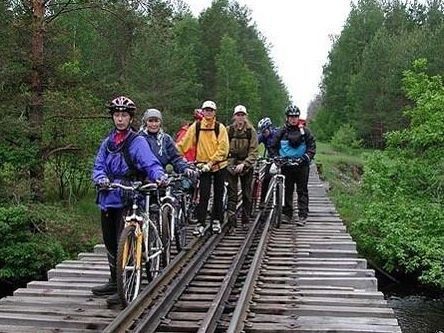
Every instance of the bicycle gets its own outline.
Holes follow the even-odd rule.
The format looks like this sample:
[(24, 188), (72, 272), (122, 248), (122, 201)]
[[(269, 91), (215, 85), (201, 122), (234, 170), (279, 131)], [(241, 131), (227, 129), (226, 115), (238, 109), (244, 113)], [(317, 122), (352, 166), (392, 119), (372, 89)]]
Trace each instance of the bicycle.
[(191, 180), (183, 175), (179, 174), (171, 174), (167, 180), (167, 185), (165, 189), (165, 194), (160, 199), (161, 206), (160, 209), (160, 218), (162, 229), (162, 242), (164, 247), (164, 251), (162, 257), (162, 266), (164, 267), (169, 264), (171, 256), (171, 246), (173, 239), (175, 242), (177, 251), (179, 252), (186, 246), (186, 226), (188, 217), (187, 216), (187, 205), (190, 200), (191, 195), (184, 186), (184, 182), (191, 182)]
[(266, 160), (266, 164), (271, 164), (270, 170), (270, 174), (273, 175), (270, 181), (269, 187), (266, 194), (265, 198), (265, 202), (268, 206), (270, 200), (270, 196), (272, 196), (272, 214), (271, 223), (276, 225), (277, 228), (279, 228), (282, 221), (282, 209), (284, 205), (285, 201), (285, 176), (281, 173), (281, 169), (283, 165), (295, 166), (299, 165), (298, 159), (293, 159), (278, 157)]
[[(150, 197), (155, 194), (158, 194), (158, 185), (155, 183), (142, 184), (139, 180), (126, 185), (115, 183), (110, 184), (110, 188), (119, 188), (131, 194), (131, 207), (126, 215), (124, 219), (124, 227), (118, 243), (116, 275), (117, 289), (121, 302), (124, 307), (133, 301), (138, 295), (141, 288), (142, 266), (144, 264), (147, 276), (149, 282), (155, 278), (160, 272), (161, 268), (161, 256), (165, 249), (162, 242), (162, 226), (157, 219), (153, 220), (150, 213), (153, 207), (150, 207)], [(139, 205), (145, 199), (145, 206), (143, 210)]]
[(266, 159), (262, 158), (261, 158), (257, 160), (254, 170), (253, 174), (252, 189), (252, 207), (250, 215), (252, 217), (258, 207), (261, 196), (262, 183), (267, 165), (267, 163)]

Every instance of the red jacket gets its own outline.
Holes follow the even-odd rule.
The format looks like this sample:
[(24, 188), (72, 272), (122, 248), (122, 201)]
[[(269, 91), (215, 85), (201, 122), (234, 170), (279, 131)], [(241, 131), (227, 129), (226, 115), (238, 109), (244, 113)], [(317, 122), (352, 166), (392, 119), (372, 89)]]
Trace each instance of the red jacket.
[[(196, 158), (196, 147), (194, 146), (192, 147), (191, 147), (186, 151), (184, 153), (184, 158), (189, 162), (195, 162)], [(182, 140), (191, 124), (185, 124), (187, 125), (183, 125), (176, 134), (175, 142), (178, 143)]]

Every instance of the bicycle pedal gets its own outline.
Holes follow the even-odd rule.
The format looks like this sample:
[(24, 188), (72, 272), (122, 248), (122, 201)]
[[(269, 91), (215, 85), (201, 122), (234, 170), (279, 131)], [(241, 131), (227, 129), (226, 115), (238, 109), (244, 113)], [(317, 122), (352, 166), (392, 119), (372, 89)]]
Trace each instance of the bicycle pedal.
[(220, 222), (216, 220), (214, 222), (213, 220), (212, 229), (213, 233), (219, 233), (217, 234), (221, 233), (221, 229)]
[(198, 236), (200, 237), (204, 235), (204, 232), (205, 230), (204, 226), (197, 226), (193, 231), (193, 235)]

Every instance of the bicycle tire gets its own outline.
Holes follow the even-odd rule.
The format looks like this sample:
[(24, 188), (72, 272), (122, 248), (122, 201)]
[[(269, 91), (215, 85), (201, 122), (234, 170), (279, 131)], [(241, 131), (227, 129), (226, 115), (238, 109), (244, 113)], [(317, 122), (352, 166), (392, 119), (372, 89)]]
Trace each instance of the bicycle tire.
[(277, 183), (276, 186), (276, 202), (277, 204), (275, 208), (276, 218), (275, 222), (276, 228), (279, 228), (281, 224), (282, 218), (282, 209), (284, 204), (283, 201), (283, 187), (281, 183)]
[(161, 257), (161, 264), (162, 268), (166, 267), (169, 264), (171, 256), (171, 233), (170, 226), (172, 215), (172, 211), (169, 206), (165, 206), (161, 212), (161, 217), (162, 229), (161, 238), (163, 246), (163, 251)]
[(162, 248), (162, 244), (157, 235), (157, 232), (153, 231), (151, 225), (148, 230), (147, 241), (147, 248), (145, 252), (146, 258), (146, 262), (145, 266), (147, 278), (148, 282), (151, 282), (160, 272), (161, 261), (160, 254), (150, 259), (147, 259)]
[(179, 252), (185, 247), (186, 243), (186, 222), (184, 209), (180, 208), (178, 215), (176, 219), (175, 234), (175, 240), (177, 252)]
[(250, 217), (253, 217), (258, 207), (258, 202), (260, 198), (259, 188), (260, 188), (259, 182), (257, 178), (256, 177), (253, 183), (252, 196), (252, 205), (250, 215)]
[(121, 300), (122, 306), (126, 306), (134, 300), (139, 294), (141, 283), (142, 261), (142, 239), (139, 238), (143, 235), (136, 235), (136, 225), (128, 225), (122, 232), (119, 240), (116, 266), (116, 273), (117, 291)]

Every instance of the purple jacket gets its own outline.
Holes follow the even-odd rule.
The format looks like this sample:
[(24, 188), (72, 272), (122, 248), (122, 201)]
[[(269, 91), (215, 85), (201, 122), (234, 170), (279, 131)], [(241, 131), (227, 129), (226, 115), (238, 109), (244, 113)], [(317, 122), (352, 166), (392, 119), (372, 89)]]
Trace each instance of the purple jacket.
[(279, 129), (277, 128), (270, 127), (270, 133), (268, 137), (264, 137), (262, 133), (258, 135), (258, 144), (259, 144), (263, 143), (265, 147), (264, 155), (264, 157), (266, 152), (268, 156), (272, 156), (270, 150), (273, 140), (275, 137)]
[[(129, 172), (129, 168), (123, 155), (122, 148), (126, 142), (127, 138), (117, 146), (114, 143), (115, 130), (113, 130), (109, 136), (102, 142), (96, 157), (93, 169), (92, 180), (96, 185), (100, 179), (107, 177), (112, 182), (118, 183), (127, 178), (126, 176)], [(138, 170), (151, 181), (156, 181), (165, 175), (162, 165), (152, 152), (150, 147), (145, 139), (140, 136), (136, 136), (131, 142), (128, 151), (132, 161)], [(115, 189), (108, 191), (100, 191), (98, 196), (97, 203), (102, 210), (109, 208), (119, 208), (123, 207), (122, 198), (120, 189)]]

